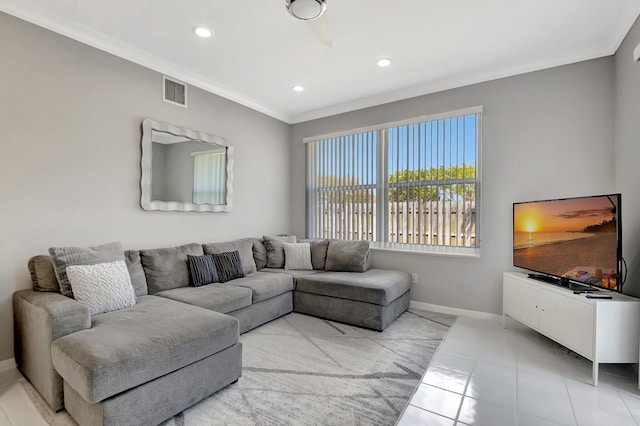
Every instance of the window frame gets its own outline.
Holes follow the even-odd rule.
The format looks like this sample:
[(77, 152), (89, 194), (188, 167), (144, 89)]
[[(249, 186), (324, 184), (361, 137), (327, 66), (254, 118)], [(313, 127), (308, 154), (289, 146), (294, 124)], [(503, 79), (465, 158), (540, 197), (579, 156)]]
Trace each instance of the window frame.
[[(475, 106), (441, 113), (426, 115), (398, 121), (390, 122), (338, 132), (303, 138), (305, 146), (305, 227), (307, 236), (312, 236), (315, 224), (313, 197), (310, 197), (310, 189), (309, 182), (316, 170), (311, 164), (312, 155), (307, 144), (327, 139), (354, 136), (371, 132), (379, 132), (380, 137), (376, 142), (376, 163), (374, 167), (377, 171), (376, 182), (356, 185), (358, 189), (384, 189), (383, 196), (376, 196), (375, 206), (378, 219), (374, 230), (377, 235), (382, 235), (385, 240), (390, 239), (386, 235), (391, 231), (388, 224), (389, 198), (390, 191), (394, 186), (385, 175), (388, 168), (388, 160), (389, 138), (388, 133), (389, 129), (455, 118), (461, 118), (468, 115), (476, 115), (476, 177), (471, 181), (476, 184), (475, 205), (475, 246), (471, 247), (401, 243), (394, 243), (386, 241), (370, 241), (370, 247), (375, 250), (419, 254), (430, 254), (475, 257), (480, 257), (480, 252), (482, 240), (482, 202), (482, 116), (485, 109), (481, 106)], [(413, 182), (398, 182), (395, 186), (405, 188), (414, 187), (419, 185)], [(354, 189), (353, 185), (344, 184), (340, 186), (343, 190)], [(440, 180), (433, 183), (451, 183), (450, 179), (444, 181)]]

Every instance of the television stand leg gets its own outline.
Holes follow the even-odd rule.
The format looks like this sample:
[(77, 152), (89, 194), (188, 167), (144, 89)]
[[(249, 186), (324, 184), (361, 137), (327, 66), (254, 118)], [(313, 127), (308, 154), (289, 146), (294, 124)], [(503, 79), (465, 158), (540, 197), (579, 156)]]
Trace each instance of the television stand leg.
[(594, 360), (593, 362), (593, 366), (592, 377), (593, 386), (596, 387), (598, 386), (598, 377), (599, 363)]

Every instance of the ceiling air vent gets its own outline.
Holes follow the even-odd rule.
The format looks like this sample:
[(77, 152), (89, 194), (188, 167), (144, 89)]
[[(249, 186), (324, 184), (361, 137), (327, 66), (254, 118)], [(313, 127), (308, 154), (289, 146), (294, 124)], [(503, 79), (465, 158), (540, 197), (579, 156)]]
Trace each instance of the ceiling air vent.
[(163, 76), (163, 100), (166, 102), (186, 108), (187, 106), (187, 85), (179, 81)]

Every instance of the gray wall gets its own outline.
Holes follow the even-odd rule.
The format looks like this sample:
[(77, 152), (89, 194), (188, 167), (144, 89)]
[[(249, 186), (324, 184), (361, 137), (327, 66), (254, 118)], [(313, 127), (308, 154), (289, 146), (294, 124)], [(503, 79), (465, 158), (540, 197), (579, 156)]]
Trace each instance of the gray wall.
[[(222, 241), (242, 237), (289, 231), (289, 175), (290, 127), (284, 123), (190, 86), (188, 110), (162, 102), (160, 74), (0, 13), (0, 79), (3, 83), (0, 105), (0, 196), (2, 200), (0, 229), (0, 361), (13, 357), (11, 297), (14, 291), (31, 287), (27, 266), (29, 256), (46, 253), (49, 246), (83, 246), (121, 240), (126, 248), (154, 248), (193, 242)], [(223, 137), (235, 145), (234, 209), (229, 213), (145, 212), (140, 207), (140, 159), (141, 122), (147, 117)], [(266, 167), (269, 174), (259, 175)]]
[(617, 52), (615, 56), (615, 78), (616, 82), (615, 99), (615, 165), (617, 190), (622, 193), (623, 254), (629, 267), (629, 274), (624, 291), (640, 297), (640, 191), (638, 187), (640, 180), (640, 62), (633, 62), (633, 50), (640, 42), (640, 19), (635, 23)]
[(501, 272), (512, 270), (512, 202), (517, 201), (605, 193), (615, 191), (613, 126), (614, 87), (613, 58), (609, 57), (451, 90), (294, 125), (292, 129), (291, 167), (292, 171), (292, 228), (298, 236), (305, 233), (305, 162), (303, 138), (479, 105), (484, 106), (482, 152), (482, 253), (479, 259), (375, 251), (372, 258), (374, 267), (403, 269), (418, 274), (419, 282), (412, 289), (412, 300), (459, 308), (501, 314), (502, 287)]

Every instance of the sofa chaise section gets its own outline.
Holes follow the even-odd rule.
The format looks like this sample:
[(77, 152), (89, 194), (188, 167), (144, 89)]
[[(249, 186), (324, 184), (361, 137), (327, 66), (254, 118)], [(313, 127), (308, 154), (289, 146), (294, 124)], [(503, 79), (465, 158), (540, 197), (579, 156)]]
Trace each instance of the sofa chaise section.
[(294, 300), (294, 311), (346, 323), (362, 327), (381, 331), (409, 307), (410, 297), (411, 275), (405, 272), (379, 269), (371, 269), (365, 272), (329, 272), (298, 277)]
[[(102, 424), (137, 424), (140, 420), (135, 413), (161, 411), (153, 417), (144, 416), (145, 422), (161, 421), (234, 381), (241, 375), (241, 346), (239, 342), (238, 321), (232, 317), (156, 296), (142, 296), (134, 307), (94, 316), (91, 328), (73, 333), (54, 341), (51, 348), (54, 366), (64, 380), (65, 406), (72, 416), (81, 423)], [(172, 384), (173, 389), (163, 389), (153, 381), (164, 380)], [(203, 373), (211, 380), (193, 387)], [(200, 363), (207, 366), (205, 370), (195, 367)], [(160, 408), (162, 401), (170, 406)], [(224, 362), (213, 362), (220, 357)]]

